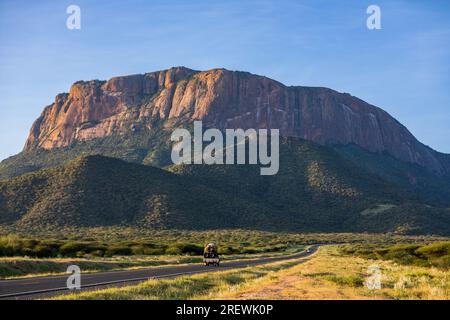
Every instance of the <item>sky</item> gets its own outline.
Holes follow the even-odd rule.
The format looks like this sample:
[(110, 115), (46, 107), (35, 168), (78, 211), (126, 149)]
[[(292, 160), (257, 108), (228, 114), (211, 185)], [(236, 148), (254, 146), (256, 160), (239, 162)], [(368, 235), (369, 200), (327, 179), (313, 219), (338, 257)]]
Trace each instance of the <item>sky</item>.
[[(71, 84), (79, 80), (108, 79), (114, 76), (149, 72), (180, 66), (201, 70), (223, 67), (232, 70), (240, 70), (267, 76), (288, 85), (323, 86), (354, 95), (387, 111), (404, 125), (422, 142), (441, 152), (450, 153), (450, 1), (350, 0), (342, 1), (308, 0), (277, 1), (257, 0), (200, 1), (142, 0), (116, 1), (93, 0), (49, 1), (0, 0), (0, 160), (21, 151), (33, 121), (39, 116), (45, 106), (51, 104), (58, 93), (68, 92)], [(67, 7), (73, 4), (81, 8), (81, 30), (71, 30), (66, 27)], [(377, 4), (381, 10), (381, 30), (369, 30), (366, 25), (368, 5)]]

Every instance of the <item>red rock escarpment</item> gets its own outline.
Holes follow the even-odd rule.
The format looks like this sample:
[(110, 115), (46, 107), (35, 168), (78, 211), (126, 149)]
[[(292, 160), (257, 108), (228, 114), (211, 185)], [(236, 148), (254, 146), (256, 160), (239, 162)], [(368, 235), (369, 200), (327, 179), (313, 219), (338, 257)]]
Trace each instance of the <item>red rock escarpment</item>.
[(384, 111), (348, 94), (344, 94), (325, 88), (299, 87), (288, 87), (274, 80), (244, 72), (236, 72), (220, 69), (199, 72), (182, 67), (157, 72), (113, 78), (108, 81), (81, 81), (74, 84), (69, 93), (57, 95), (54, 103), (47, 107), (33, 125), (25, 145), (25, 152), (34, 148), (49, 149), (68, 146), (77, 141), (89, 140), (151, 127), (156, 119), (166, 120), (176, 118), (202, 120), (206, 126), (221, 128), (279, 128), (282, 135), (299, 137), (323, 144), (356, 144), (372, 152), (386, 152), (398, 159), (423, 166), (439, 173), (448, 171), (448, 164), (443, 164), (441, 160), (447, 157), (421, 144), (405, 127)]

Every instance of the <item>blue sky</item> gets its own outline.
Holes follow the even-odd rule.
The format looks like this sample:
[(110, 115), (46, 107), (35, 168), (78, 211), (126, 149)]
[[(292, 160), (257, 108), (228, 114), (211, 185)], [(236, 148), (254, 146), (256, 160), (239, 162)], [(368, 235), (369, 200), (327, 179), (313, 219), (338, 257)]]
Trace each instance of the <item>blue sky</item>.
[[(0, 0), (0, 160), (21, 150), (32, 123), (39, 115), (44, 107), (52, 103), (56, 94), (68, 91), (72, 83), (78, 80), (107, 79), (114, 76), (154, 71), (180, 65), (200, 70), (218, 67), (245, 71), (268, 76), (289, 85), (324, 86), (350, 93), (384, 109), (406, 126), (422, 142), (440, 151), (450, 153), (450, 1), (403, 1), (357, 0), (335, 1), (314, 0), (270, 1), (210, 1), (138, 1), (92, 1), (44, 1)], [(366, 25), (366, 8), (371, 4), (380, 5), (382, 15), (382, 30), (367, 30)], [(67, 30), (66, 25), (66, 9), (71, 3), (81, 7), (81, 30)]]

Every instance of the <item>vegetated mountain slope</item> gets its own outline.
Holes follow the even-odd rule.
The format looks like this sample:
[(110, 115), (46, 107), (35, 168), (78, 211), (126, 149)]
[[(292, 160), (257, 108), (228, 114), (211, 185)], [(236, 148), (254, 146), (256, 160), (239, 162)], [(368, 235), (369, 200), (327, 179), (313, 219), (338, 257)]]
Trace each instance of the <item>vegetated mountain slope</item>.
[(438, 176), (424, 169), (421, 166), (400, 161), (385, 153), (374, 153), (368, 152), (360, 147), (355, 145), (337, 145), (332, 147), (343, 157), (350, 161), (355, 165), (376, 175), (391, 183), (393, 183), (409, 190), (412, 192), (419, 193), (425, 199), (427, 203), (445, 206), (450, 206), (450, 178), (448, 175)]
[(313, 231), (349, 231), (427, 233), (448, 234), (450, 230), (450, 212), (447, 206), (440, 207), (426, 204), (430, 202), (425, 196), (415, 193), (393, 182), (389, 182), (348, 160), (332, 149), (299, 139), (288, 138), (282, 140), (280, 152), (280, 170), (276, 176), (260, 176), (258, 166), (174, 166), (169, 169), (180, 174), (190, 176), (202, 183), (226, 192), (264, 203), (271, 208), (288, 214), (291, 224), (302, 230)]
[[(0, 179), (17, 176), (27, 172), (56, 166), (81, 156), (100, 154), (106, 156), (122, 159), (128, 162), (145, 164), (160, 167), (171, 165), (170, 154), (171, 150), (170, 139), (171, 129), (156, 125), (154, 128), (123, 135), (114, 135), (87, 141), (77, 142), (69, 147), (52, 149), (53, 150), (36, 149), (25, 153), (21, 153), (0, 163)], [(419, 193), (425, 202), (433, 205), (444, 206), (450, 206), (450, 177), (446, 175), (436, 175), (421, 166), (401, 161), (386, 153), (376, 153), (370, 152), (356, 145), (332, 145), (341, 157), (346, 159), (354, 166), (359, 167), (389, 182), (408, 190), (413, 193)], [(185, 122), (179, 122), (173, 125), (189, 127)], [(288, 140), (294, 141), (295, 137)]]
[(144, 164), (161, 167), (171, 164), (170, 157), (170, 138), (171, 130), (167, 130), (160, 126), (136, 132), (119, 135), (114, 135), (87, 141), (82, 141), (76, 142), (68, 147), (59, 148), (48, 150), (38, 148), (27, 152), (23, 152), (4, 160), (0, 164), (0, 179), (5, 179), (46, 168), (54, 167), (63, 164), (80, 156), (99, 155), (121, 159), (128, 162)]
[(98, 156), (83, 157), (62, 166), (33, 173), (0, 182), (0, 221), (2, 225), (19, 226), (27, 230), (49, 229), (67, 226), (88, 226), (129, 225), (150, 228), (204, 229), (243, 228), (269, 230), (331, 232), (346, 231), (395, 232), (421, 234), (435, 234), (448, 235), (450, 231), (450, 212), (446, 209), (423, 205), (419, 197), (356, 166), (328, 147), (297, 139), (283, 139), (281, 145), (280, 172), (274, 176), (260, 176), (258, 165), (196, 165), (171, 167), (170, 172), (147, 166), (127, 163), (119, 160)]
[(115, 159), (98, 156), (89, 156), (79, 158), (62, 166), (44, 170), (0, 182), (0, 222), (4, 225), (15, 225), (31, 230), (58, 228), (60, 226), (94, 226), (131, 225), (154, 228), (194, 228), (203, 229), (223, 226), (232, 227), (243, 227), (253, 225), (257, 228), (274, 220), (266, 209), (255, 204), (239, 199), (230, 198), (220, 192), (201, 185), (193, 184), (188, 180), (166, 171), (148, 166), (132, 164)]
[[(289, 87), (269, 78), (248, 73), (217, 69), (205, 71), (195, 71), (181, 66), (167, 70), (113, 78), (107, 81), (78, 81), (71, 87), (70, 92), (57, 95), (55, 101), (45, 109), (33, 125), (25, 145), (24, 156), (14, 157), (9, 163), (15, 162), (15, 166), (9, 165), (7, 160), (0, 168), (0, 175), (4, 176), (36, 169), (40, 166), (46, 166), (45, 162), (36, 166), (25, 164), (40, 150), (56, 150), (62, 147), (71, 147), (80, 143), (113, 136), (148, 136), (147, 131), (152, 132), (156, 127), (174, 129), (174, 122), (182, 121), (202, 120), (206, 126), (222, 129), (231, 128), (278, 128), (283, 136), (303, 138), (323, 145), (338, 144), (342, 145), (355, 144), (370, 152), (385, 152), (398, 160), (419, 165), (439, 175), (449, 174), (450, 162), (447, 155), (440, 154), (418, 142), (407, 129), (383, 110), (350, 95), (325, 88), (299, 87)], [(151, 153), (160, 142), (140, 141), (149, 148), (144, 156), (141, 149), (130, 150), (134, 157), (146, 159), (154, 157)]]

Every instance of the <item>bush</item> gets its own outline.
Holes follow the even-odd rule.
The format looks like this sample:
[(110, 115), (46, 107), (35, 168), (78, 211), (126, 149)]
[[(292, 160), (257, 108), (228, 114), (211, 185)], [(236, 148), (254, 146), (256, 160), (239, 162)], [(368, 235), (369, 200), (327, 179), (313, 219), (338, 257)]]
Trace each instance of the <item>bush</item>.
[(196, 255), (202, 255), (204, 250), (203, 246), (201, 246), (193, 244), (185, 244), (181, 246), (182, 248), (182, 252), (183, 254)]
[(146, 255), (161, 255), (165, 254), (165, 249), (163, 248), (149, 248), (145, 247), (144, 250), (143, 254)]
[(242, 250), (241, 249), (241, 253), (246, 254), (254, 254), (259, 253), (259, 251), (255, 249), (251, 248), (246, 248)]
[(9, 235), (4, 237), (0, 237), (0, 256), (8, 256), (21, 255), (22, 251), (22, 242), (19, 238), (18, 236), (13, 235)]
[(425, 245), (396, 245), (378, 248), (372, 245), (347, 246), (342, 249), (342, 253), (347, 254), (360, 256), (369, 259), (376, 259), (391, 260), (404, 265), (413, 265), (426, 267), (433, 266), (440, 268), (446, 269), (450, 268), (450, 242), (442, 242)]
[(196, 245), (194, 244), (189, 244), (179, 243), (168, 247), (165, 251), (166, 254), (171, 255), (179, 255), (183, 254), (194, 255), (202, 255), (203, 253), (203, 246)]
[(22, 246), (25, 248), (32, 248), (38, 245), (39, 243), (39, 241), (31, 239), (24, 239), (22, 242)]
[(181, 255), (182, 253), (182, 249), (180, 247), (176, 246), (172, 246), (167, 248), (166, 247), (165, 254), (170, 255)]
[(105, 255), (105, 251), (101, 250), (95, 250), (91, 252), (90, 251), (90, 255), (94, 256), (95, 257), (103, 257)]
[(132, 254), (135, 255), (143, 255), (144, 253), (144, 247), (142, 246), (134, 246), (130, 249), (132, 250)]
[(417, 253), (424, 256), (428, 258), (436, 258), (448, 255), (450, 255), (450, 242), (445, 242), (441, 243), (436, 243), (428, 245), (421, 247), (416, 250)]
[(118, 255), (130, 255), (133, 253), (131, 248), (130, 247), (122, 246), (111, 246), (106, 250), (105, 255), (109, 256)]
[(54, 256), (54, 253), (51, 248), (42, 245), (38, 245), (33, 249), (31, 251), (32, 255), (37, 257), (39, 258), (50, 257)]
[(81, 251), (86, 248), (86, 244), (85, 243), (75, 242), (68, 242), (59, 247), (59, 253), (64, 256), (76, 256), (77, 252)]
[(223, 254), (227, 255), (239, 253), (240, 252), (239, 249), (234, 248), (230, 246), (226, 246), (228, 247), (219, 247), (219, 254)]

